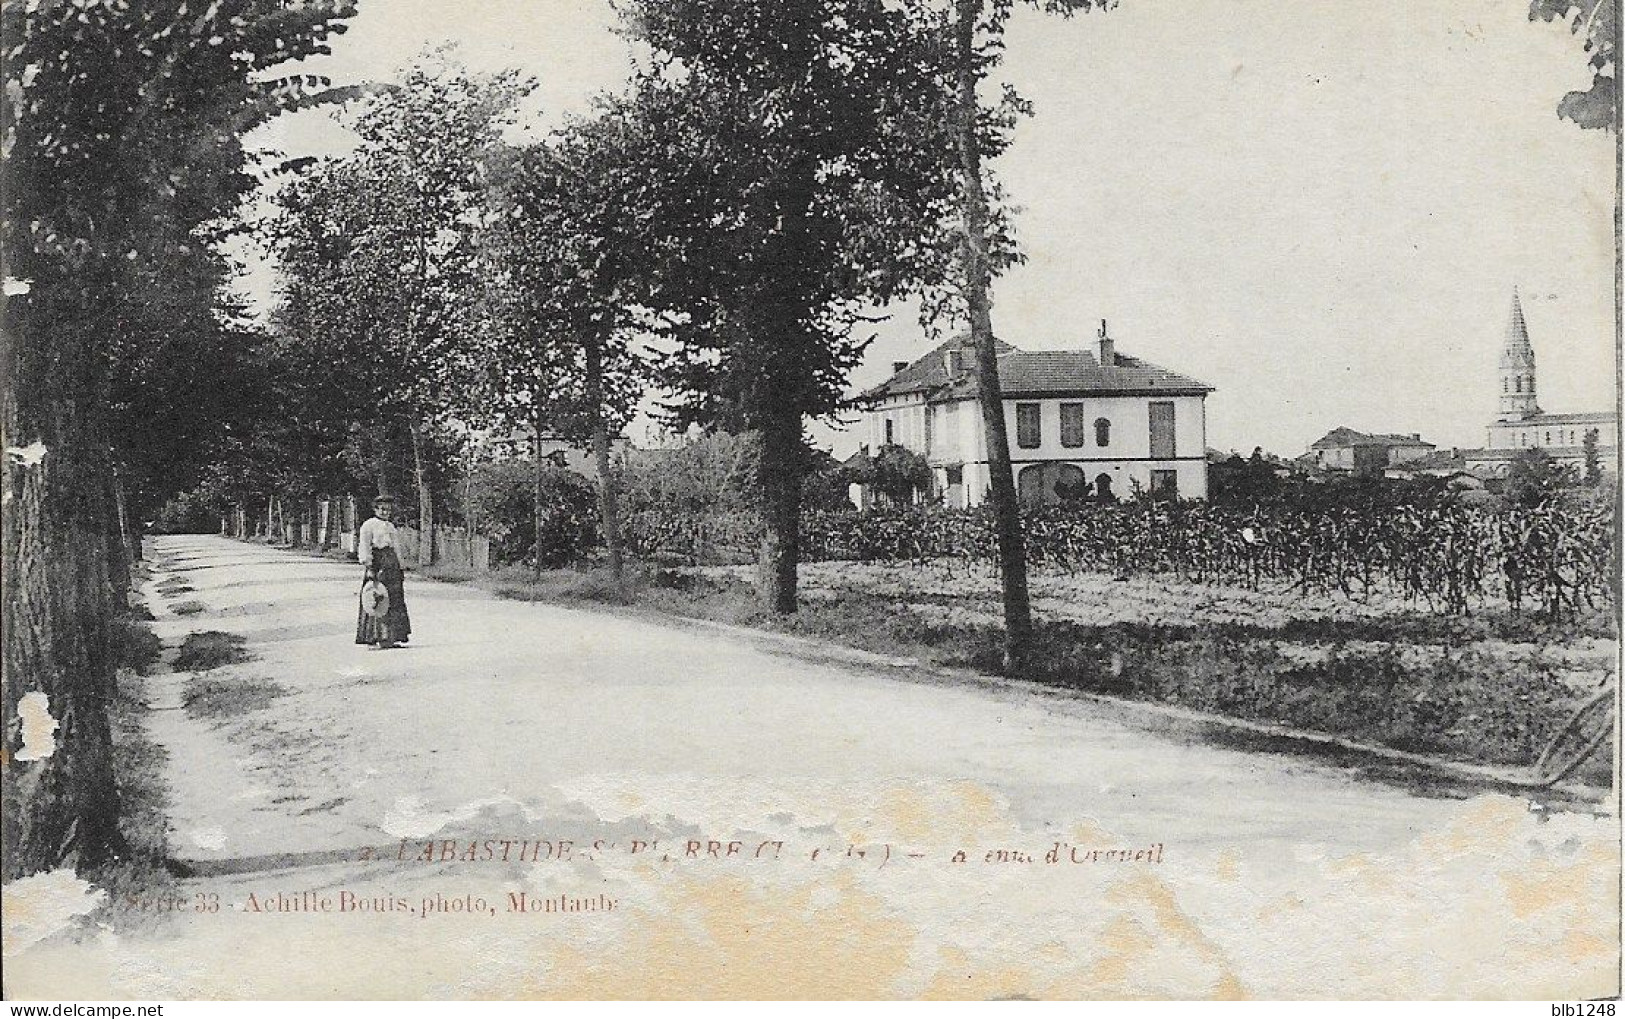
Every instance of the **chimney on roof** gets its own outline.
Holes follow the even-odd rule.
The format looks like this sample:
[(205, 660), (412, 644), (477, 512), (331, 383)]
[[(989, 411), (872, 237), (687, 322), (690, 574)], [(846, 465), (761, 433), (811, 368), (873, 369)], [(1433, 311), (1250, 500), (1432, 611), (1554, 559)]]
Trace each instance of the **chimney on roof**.
[(909, 366), (910, 362), (902, 360), (892, 362), (892, 370), (894, 375), (902, 372)]
[(1108, 335), (1106, 319), (1102, 319), (1098, 337), (1098, 362), (1103, 367), (1115, 367), (1115, 341)]

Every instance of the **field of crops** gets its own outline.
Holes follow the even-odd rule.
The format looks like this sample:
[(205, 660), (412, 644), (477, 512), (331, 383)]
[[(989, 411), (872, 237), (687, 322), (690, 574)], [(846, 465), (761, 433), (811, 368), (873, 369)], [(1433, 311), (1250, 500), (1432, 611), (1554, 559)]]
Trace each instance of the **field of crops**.
[[(1515, 767), (1530, 767), (1577, 706), (1614, 678), (1616, 658), (1613, 509), (1600, 503), (1491, 511), (1442, 503), (1430, 506), (1241, 510), (1201, 504), (1092, 506), (1027, 514), (1029, 577), (1038, 646), (1024, 674), (1041, 682), (1307, 729), (1460, 760)], [(804, 516), (798, 632), (990, 670), (999, 668), (1002, 609), (990, 518), (981, 512), (908, 511)], [(744, 514), (686, 518), (647, 513), (633, 519), (633, 546), (643, 557), (674, 559), (736, 591), (752, 577), (749, 561), (759, 532)], [(1607, 785), (1607, 757), (1587, 762), (1581, 780)]]
[[(1025, 516), (1028, 562), (1034, 570), (1055, 574), (1105, 574), (1124, 579), (1160, 577), (1365, 601), (1392, 597), (1439, 613), (1464, 614), (1476, 606), (1506, 605), (1514, 611), (1537, 610), (1552, 620), (1611, 604), (1615, 560), (1613, 508), (1604, 504), (1490, 511), (1452, 504), (1306, 510), (1283, 508), (1242, 510), (1195, 503), (1152, 503), (1030, 511)], [(908, 510), (863, 513), (809, 513), (803, 518), (802, 561), (910, 564), (940, 573), (973, 572), (995, 563), (992, 521), (985, 511)], [(686, 517), (645, 511), (629, 519), (629, 544), (645, 557), (674, 556), (705, 564), (749, 554), (758, 534), (756, 521), (743, 514)]]

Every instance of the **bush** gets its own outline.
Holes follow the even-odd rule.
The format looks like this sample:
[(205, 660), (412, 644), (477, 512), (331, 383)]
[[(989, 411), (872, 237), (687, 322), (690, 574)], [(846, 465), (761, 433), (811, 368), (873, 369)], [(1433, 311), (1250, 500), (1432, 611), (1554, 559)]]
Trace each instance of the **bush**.
[(755, 435), (710, 434), (673, 448), (637, 451), (622, 473), (620, 490), (625, 507), (630, 513), (652, 509), (683, 514), (730, 513), (751, 510), (756, 506), (757, 477), (756, 468), (760, 445)]
[(581, 560), (599, 543), (596, 487), (591, 481), (572, 471), (544, 466), (540, 478), (543, 512), (541, 540), (537, 541), (535, 511), (537, 476), (534, 461), (516, 460), (478, 466), (469, 480), (467, 502), (482, 530), (490, 536), (492, 566), (533, 561), (539, 548), (542, 567), (553, 568)]
[(162, 642), (148, 627), (138, 620), (127, 618), (118, 618), (113, 621), (110, 635), (112, 639), (111, 655), (116, 666), (144, 674), (158, 661), (162, 651)]
[(152, 526), (154, 532), (162, 534), (185, 534), (218, 533), (220, 525), (221, 507), (215, 499), (199, 492), (194, 491), (179, 494), (170, 498), (159, 511)]
[(1516, 505), (1533, 508), (1552, 499), (1565, 489), (1573, 486), (1577, 480), (1572, 470), (1554, 459), (1543, 448), (1531, 447), (1521, 452), (1510, 464), (1503, 494)]
[(903, 506), (912, 502), (916, 493), (928, 491), (931, 480), (931, 472), (926, 460), (918, 453), (901, 446), (890, 444), (882, 446), (873, 462), (874, 487), (896, 505)]

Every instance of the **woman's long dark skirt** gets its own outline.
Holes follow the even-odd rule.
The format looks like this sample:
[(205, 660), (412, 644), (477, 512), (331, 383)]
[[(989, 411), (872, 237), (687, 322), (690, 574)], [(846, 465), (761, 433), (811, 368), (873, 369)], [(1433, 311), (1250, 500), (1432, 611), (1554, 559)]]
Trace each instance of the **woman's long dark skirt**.
[(412, 630), (404, 596), (404, 575), (394, 548), (384, 547), (373, 550), (372, 573), (388, 592), (389, 602), (386, 614), (381, 618), (375, 618), (359, 608), (356, 644), (372, 644), (384, 641), (406, 642)]

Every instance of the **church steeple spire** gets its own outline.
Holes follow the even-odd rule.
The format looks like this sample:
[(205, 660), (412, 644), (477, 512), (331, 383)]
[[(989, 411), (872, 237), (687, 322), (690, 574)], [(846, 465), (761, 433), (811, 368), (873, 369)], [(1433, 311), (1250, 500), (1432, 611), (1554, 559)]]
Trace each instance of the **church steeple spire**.
[(1505, 421), (1520, 420), (1541, 412), (1536, 399), (1536, 374), (1535, 359), (1517, 289), (1514, 286), (1511, 309), (1504, 346), (1499, 363), (1501, 383), (1499, 419)]

